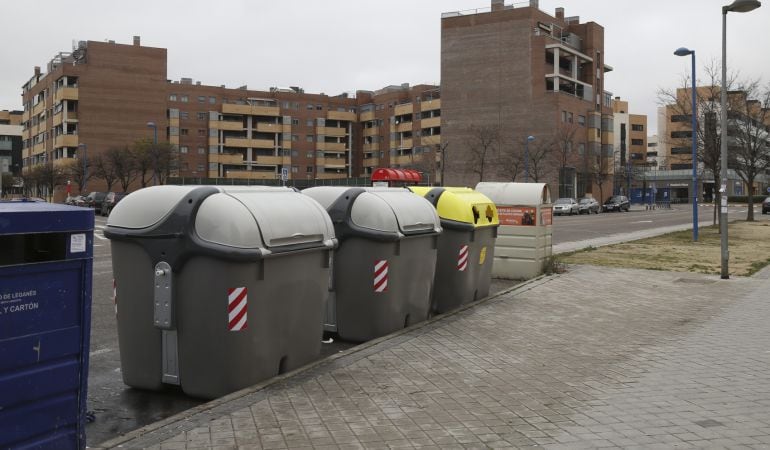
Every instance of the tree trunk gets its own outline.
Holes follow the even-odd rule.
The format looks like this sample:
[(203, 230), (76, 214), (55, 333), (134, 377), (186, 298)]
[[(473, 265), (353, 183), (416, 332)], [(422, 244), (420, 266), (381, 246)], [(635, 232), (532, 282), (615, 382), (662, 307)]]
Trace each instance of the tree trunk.
[(747, 221), (754, 221), (754, 207), (752, 187), (753, 185), (753, 179), (749, 181), (751, 182), (747, 182), (748, 190), (748, 202)]

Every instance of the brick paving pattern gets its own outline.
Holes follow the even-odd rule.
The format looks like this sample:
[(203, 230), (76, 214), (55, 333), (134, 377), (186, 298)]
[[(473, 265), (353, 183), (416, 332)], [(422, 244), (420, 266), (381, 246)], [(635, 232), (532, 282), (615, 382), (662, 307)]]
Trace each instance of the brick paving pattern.
[(158, 426), (128, 435), (134, 438), (120, 444), (125, 448), (183, 449), (204, 448), (294, 449), (423, 448), (639, 448), (770, 447), (770, 304), (770, 268), (751, 278), (720, 279), (714, 276), (578, 266), (561, 275), (542, 278), (469, 309), (319, 365), (281, 381)]

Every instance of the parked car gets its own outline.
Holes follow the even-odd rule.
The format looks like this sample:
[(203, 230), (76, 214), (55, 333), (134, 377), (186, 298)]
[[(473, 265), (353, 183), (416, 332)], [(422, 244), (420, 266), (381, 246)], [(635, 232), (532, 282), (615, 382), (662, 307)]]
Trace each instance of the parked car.
[(93, 208), (98, 211), (101, 211), (102, 204), (107, 194), (106, 192), (97, 192), (95, 191), (88, 194), (85, 199), (85, 206)]
[(578, 204), (576, 200), (572, 198), (559, 198), (554, 202), (553, 207), (553, 215), (561, 215), (566, 214), (570, 215), (579, 213)]
[(617, 195), (611, 197), (604, 203), (602, 208), (604, 212), (616, 211), (621, 212), (630, 210), (630, 203), (627, 197), (621, 195)]
[(103, 216), (109, 216), (109, 215), (116, 204), (125, 197), (129, 193), (121, 192), (108, 192), (103, 202), (99, 213)]
[(770, 213), (770, 196), (765, 198), (762, 204), (762, 214), (766, 214)]
[(74, 196), (70, 196), (65, 200), (65, 204), (76, 206), (86, 206), (86, 197), (81, 195), (78, 195)]
[(596, 199), (590, 198), (583, 198), (578, 201), (578, 210), (580, 214), (586, 213), (587, 214), (596, 213), (597, 215), (600, 211), (601, 207)]

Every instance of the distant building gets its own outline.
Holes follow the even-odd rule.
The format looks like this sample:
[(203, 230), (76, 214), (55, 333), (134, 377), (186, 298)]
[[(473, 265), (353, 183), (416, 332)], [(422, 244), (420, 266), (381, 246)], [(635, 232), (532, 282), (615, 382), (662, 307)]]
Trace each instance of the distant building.
[[(565, 17), (564, 8), (557, 8), (554, 17), (540, 10), (536, 0), (524, 4), (505, 5), (502, 0), (492, 0), (490, 8), (442, 14), (441, 82), (442, 86), (442, 145), (447, 146), (447, 183), (473, 186), (481, 177), (479, 152), (482, 134), (494, 135), (494, 157), (484, 160), (484, 181), (523, 181), (529, 168), (529, 179), (549, 182), (552, 191), (562, 196), (577, 197), (585, 195), (600, 196), (595, 180), (612, 176), (613, 141), (612, 94), (603, 90), (605, 74), (613, 69), (604, 62), (604, 28), (595, 22), (581, 23), (579, 17)], [(525, 149), (531, 158), (527, 168), (522, 161)], [(525, 147), (529, 135), (535, 138)]]
[[(287, 168), (290, 179), (312, 180), (366, 176), (377, 166), (409, 167), (421, 170), (432, 183), (440, 177), (440, 87), (432, 85), (395, 85), (376, 91), (358, 91), (354, 94), (327, 95), (306, 93), (299, 87), (275, 87), (264, 90), (203, 85), (189, 78), (173, 81), (167, 79), (167, 49), (141, 46), (140, 37), (134, 37), (133, 45), (81, 40), (72, 52), (60, 53), (49, 62), (45, 73), (37, 66), (33, 77), (23, 85), (23, 159), (25, 169), (44, 162), (60, 164), (85, 154), (90, 158), (112, 147), (126, 147), (141, 139), (155, 139), (170, 142), (179, 150), (180, 159), (177, 174), (182, 177), (274, 180)], [(99, 182), (89, 182), (89, 189), (99, 189)]]
[(614, 140), (613, 144), (614, 152), (613, 158), (614, 166), (614, 178), (615, 192), (622, 192), (622, 186), (627, 185), (629, 181), (629, 177), (634, 178), (634, 174), (649, 167), (647, 160), (647, 115), (630, 114), (628, 102), (623, 100), (619, 97), (615, 97), (613, 101), (613, 110)]
[(22, 115), (22, 111), (14, 111), (2, 110), (0, 113), (0, 174), (9, 173), (16, 175), (20, 174), (21, 168), (22, 128), (21, 123)]

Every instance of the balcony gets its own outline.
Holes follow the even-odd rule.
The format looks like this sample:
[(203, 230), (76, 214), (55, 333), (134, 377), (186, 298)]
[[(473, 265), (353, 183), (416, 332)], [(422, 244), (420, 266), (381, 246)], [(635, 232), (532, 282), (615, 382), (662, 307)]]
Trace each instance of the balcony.
[(54, 148), (65, 147), (77, 147), (79, 142), (78, 141), (78, 135), (61, 135), (54, 138)]
[(426, 111), (440, 109), (441, 107), (441, 99), (433, 99), (435, 100), (424, 101), (420, 103), (420, 110), (422, 111)]
[(373, 111), (369, 111), (365, 112), (362, 112), (359, 116), (359, 120), (360, 122), (364, 122), (374, 120), (375, 116), (375, 112)]
[(39, 114), (45, 110), (45, 101), (40, 101), (38, 104), (33, 107), (32, 112), (32, 116), (35, 116)]
[(354, 112), (344, 111), (328, 111), (326, 119), (333, 120), (345, 121), (356, 122), (356, 115)]
[(421, 145), (427, 146), (430, 145), (440, 145), (441, 141), (441, 136), (439, 135), (430, 135), (426, 136), (422, 136), (420, 139)]
[(241, 131), (244, 129), (242, 121), (210, 121), (209, 124), (210, 128), (215, 129), (231, 131)]
[(277, 172), (267, 171), (258, 171), (236, 170), (227, 170), (225, 174), (225, 178), (255, 179), (261, 179), (265, 180), (270, 179), (276, 179), (277, 175)]
[(225, 139), (225, 146), (231, 147), (244, 148), (264, 148), (271, 149), (275, 147), (274, 140), (262, 139), (235, 138), (229, 137)]
[(235, 154), (209, 154), (209, 162), (213, 163), (226, 164), (244, 164), (244, 159), (243, 154), (237, 153)]
[(378, 151), (380, 148), (379, 143), (372, 143), (370, 144), (363, 144), (362, 148), (364, 152)]
[(411, 132), (413, 128), (413, 122), (409, 121), (410, 122), (404, 122), (399, 124), (395, 126), (395, 132)]
[(245, 105), (224, 103), (222, 106), (222, 114), (234, 114), (260, 116), (269, 116), (276, 117), (280, 116), (280, 110), (278, 106), (267, 106)]
[(317, 150), (332, 151), (337, 151), (342, 152), (347, 151), (346, 144), (344, 143), (317, 143)]
[(420, 123), (421, 128), (429, 128), (440, 127), (441, 122), (441, 118), (439, 117), (432, 117), (430, 118), (422, 119)]
[(267, 156), (257, 155), (253, 163), (257, 165), (262, 165), (275, 166), (287, 163), (286, 160), (291, 158), (279, 156)]
[(60, 113), (54, 115), (52, 119), (52, 124), (54, 127), (61, 124), (63, 121), (63, 116), (64, 114), (60, 112)]
[(258, 122), (256, 125), (256, 129), (258, 132), (273, 133), (283, 133), (283, 124)]
[(22, 122), (25, 122), (29, 120), (30, 118), (30, 111), (28, 110), (24, 110), (22, 116)]
[(54, 94), (54, 103), (58, 103), (63, 100), (73, 100), (77, 101), (79, 98), (78, 88), (72, 87), (64, 87), (56, 90)]
[(324, 135), (334, 137), (343, 137), (347, 135), (347, 128), (339, 127), (318, 127), (317, 132), (318, 135)]
[(407, 104), (402, 104), (394, 106), (394, 115), (397, 116), (408, 114), (412, 114), (414, 109), (412, 103), (405, 103)]
[(333, 169), (345, 169), (347, 166), (347, 162), (345, 158), (316, 158), (316, 165), (319, 167), (323, 167)]
[(390, 164), (407, 165), (412, 164), (414, 160), (412, 155), (401, 155), (403, 156), (399, 156), (391, 157)]
[(77, 122), (78, 120), (78, 116), (77, 112), (73, 111), (71, 111), (66, 112), (66, 118), (63, 120), (66, 122)]
[(367, 158), (363, 159), (363, 166), (366, 167), (375, 167), (379, 165), (379, 158), (374, 157), (372, 158)]
[(371, 128), (364, 128), (363, 131), (363, 136), (375, 136), (379, 134), (379, 127), (373, 127)]
[(43, 153), (46, 151), (46, 146), (45, 142), (40, 142), (42, 143), (35, 144), (32, 148), (32, 154), (36, 154)]
[(398, 148), (404, 149), (405, 148), (412, 148), (413, 146), (413, 140), (410, 138), (404, 138), (406, 139), (396, 140), (395, 142)]
[(318, 173), (320, 174), (316, 174), (315, 179), (320, 179), (324, 180), (329, 179), (342, 179), (347, 178), (347, 173)]

